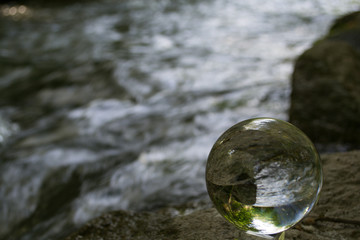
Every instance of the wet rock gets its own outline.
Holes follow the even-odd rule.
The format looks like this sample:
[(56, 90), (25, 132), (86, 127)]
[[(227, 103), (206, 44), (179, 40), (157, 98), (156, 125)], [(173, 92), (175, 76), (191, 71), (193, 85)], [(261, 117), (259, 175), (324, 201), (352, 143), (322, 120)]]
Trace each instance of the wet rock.
[[(244, 234), (222, 218), (214, 208), (205, 208), (193, 211), (178, 211), (173, 208), (167, 208), (162, 210), (151, 212), (134, 213), (123, 211), (110, 212), (90, 222), (84, 226), (77, 232), (69, 236), (66, 240), (107, 239), (195, 239), (258, 239), (258, 238)], [(360, 151), (355, 151), (351, 152), (322, 155), (325, 179), (323, 188), (320, 199), (313, 212), (300, 223), (286, 232), (286, 239), (291, 240), (305, 240), (359, 239), (360, 235), (360, 219), (358, 215), (360, 208), (358, 201), (360, 194), (358, 190), (360, 187), (360, 175), (356, 173), (360, 172), (360, 165), (356, 163), (360, 160)]]
[(360, 146), (360, 76), (360, 12), (356, 12), (339, 19), (335, 22), (327, 37), (319, 41), (311, 48), (302, 54), (296, 62), (292, 78), (292, 85), (291, 104), (289, 114), (289, 118), (292, 123), (304, 131), (314, 142), (322, 144), (349, 144), (355, 146)]

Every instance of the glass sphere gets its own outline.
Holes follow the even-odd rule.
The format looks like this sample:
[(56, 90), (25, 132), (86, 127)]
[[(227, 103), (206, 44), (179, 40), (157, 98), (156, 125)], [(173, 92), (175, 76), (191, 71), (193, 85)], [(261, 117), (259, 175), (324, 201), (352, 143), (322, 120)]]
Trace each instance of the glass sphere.
[(322, 169), (319, 156), (313, 144), (305, 134), (293, 125), (281, 120), (270, 118), (255, 118), (238, 123), (223, 133), (215, 143), (209, 155), (206, 168), (206, 181), (208, 193), (216, 208), (222, 216), (242, 230), (255, 235), (272, 235), (286, 230), (294, 225), (310, 212), (317, 200), (322, 186)]

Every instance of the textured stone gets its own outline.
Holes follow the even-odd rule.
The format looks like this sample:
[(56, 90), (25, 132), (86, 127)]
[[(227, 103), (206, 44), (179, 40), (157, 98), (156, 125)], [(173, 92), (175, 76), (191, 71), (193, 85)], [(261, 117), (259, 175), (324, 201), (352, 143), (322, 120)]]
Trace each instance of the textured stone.
[[(186, 240), (199, 239), (236, 239), (253, 240), (259, 238), (245, 234), (237, 229), (221, 217), (214, 208), (206, 208), (193, 211), (180, 211), (173, 208), (169, 208), (153, 212), (133, 213), (122, 211), (111, 212), (93, 220), (84, 226), (77, 232), (69, 236), (66, 240), (127, 239), (182, 239)], [(310, 215), (305, 218), (302, 222), (286, 232), (286, 240), (307, 240), (360, 239), (360, 220), (359, 216), (360, 208), (358, 201), (360, 197), (360, 166), (358, 163), (360, 159), (360, 151), (330, 154), (322, 156), (324, 168), (325, 179), (323, 189), (318, 204)]]

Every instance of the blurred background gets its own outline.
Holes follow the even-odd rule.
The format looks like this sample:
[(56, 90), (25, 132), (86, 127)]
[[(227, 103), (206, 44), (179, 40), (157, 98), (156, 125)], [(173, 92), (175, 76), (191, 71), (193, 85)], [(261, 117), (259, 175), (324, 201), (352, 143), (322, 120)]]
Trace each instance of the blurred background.
[(208, 199), (204, 179), (206, 158), (213, 144), (222, 132), (234, 124), (248, 118), (265, 116), (288, 120), (287, 111), (289, 107), (290, 81), (294, 60), (316, 40), (323, 35), (336, 17), (358, 9), (360, 1), (348, 0), (275, 0), (271, 1), (255, 0), (238, 1), (232, 0), (150, 0), (53, 1), (30, 0), (16, 2), (0, 1), (0, 239), (61, 239), (89, 220), (108, 211), (121, 209), (135, 211), (149, 210)]

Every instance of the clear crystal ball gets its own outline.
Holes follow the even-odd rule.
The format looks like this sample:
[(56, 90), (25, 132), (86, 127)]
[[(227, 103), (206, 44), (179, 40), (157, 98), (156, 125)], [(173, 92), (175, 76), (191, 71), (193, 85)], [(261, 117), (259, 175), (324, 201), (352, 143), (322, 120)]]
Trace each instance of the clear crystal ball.
[(319, 156), (312, 142), (303, 132), (291, 124), (281, 120), (270, 118), (255, 118), (238, 123), (223, 133), (215, 143), (209, 155), (206, 168), (206, 181), (208, 193), (216, 208), (222, 216), (239, 228), (251, 234), (260, 235), (272, 235), (286, 230), (294, 225), (310, 212), (317, 200), (322, 186), (322, 169)]

